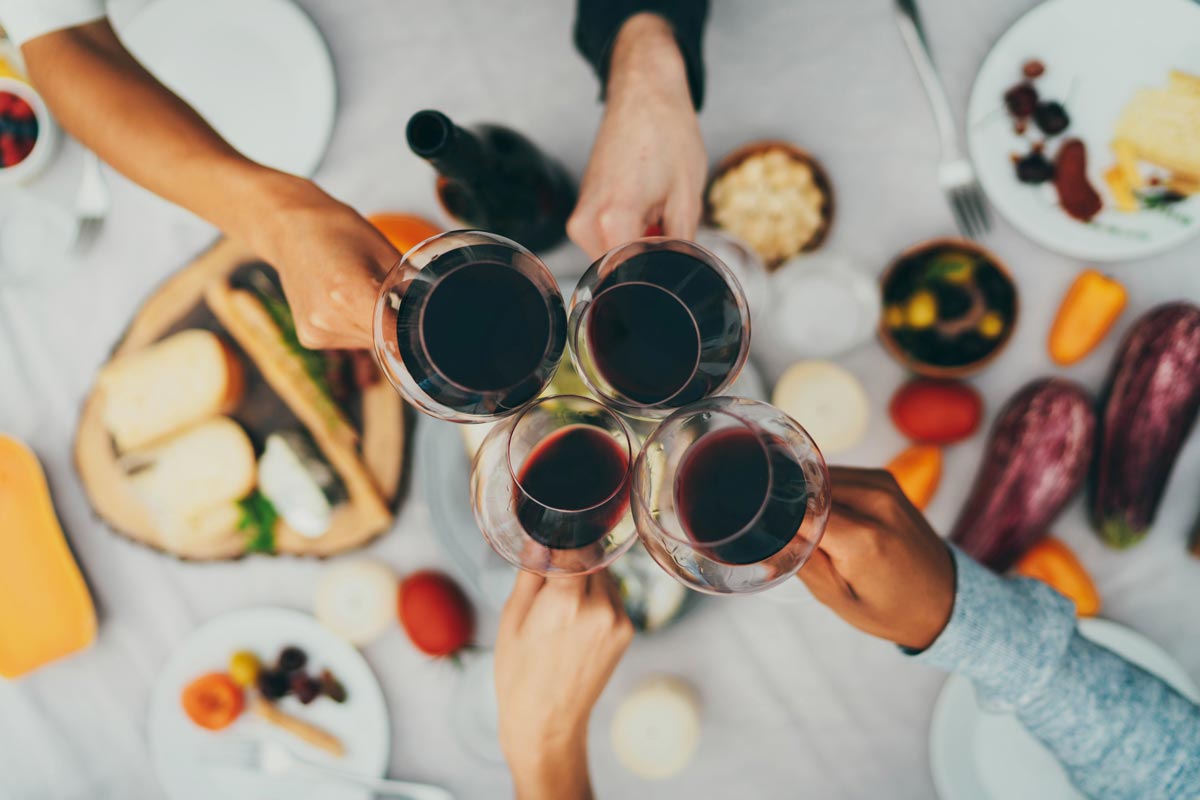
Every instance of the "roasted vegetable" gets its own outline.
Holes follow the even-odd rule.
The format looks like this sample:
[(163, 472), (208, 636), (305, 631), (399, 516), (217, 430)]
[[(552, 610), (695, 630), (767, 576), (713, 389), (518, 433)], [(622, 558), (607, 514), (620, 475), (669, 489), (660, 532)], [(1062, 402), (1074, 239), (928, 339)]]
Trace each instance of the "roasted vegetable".
[(1052, 359), (1059, 365), (1070, 365), (1084, 358), (1102, 341), (1124, 309), (1127, 301), (1127, 291), (1123, 285), (1097, 271), (1088, 269), (1079, 274), (1062, 300), (1048, 338), (1048, 349)]
[(1095, 616), (1100, 611), (1101, 599), (1090, 576), (1071, 550), (1061, 541), (1053, 537), (1047, 537), (1034, 545), (1016, 564), (1015, 572), (1020, 575), (1043, 581), (1075, 603), (1077, 615), (1081, 617)]
[(983, 461), (969, 497), (950, 536), (964, 551), (995, 571), (1007, 571), (1028, 548), (1047, 534), (1049, 526), (1084, 482), (1092, 454), (1096, 421), (1090, 398), (1079, 385), (1063, 379), (1050, 378), (1031, 381), (1007, 402), (993, 426)]
[(1119, 350), (1110, 372), (1103, 400), (1096, 461), (1090, 485), (1090, 515), (1093, 528), (1108, 545), (1123, 549), (1139, 542), (1149, 531), (1178, 454), (1200, 411), (1200, 306), (1177, 302), (1157, 306), (1136, 321)]

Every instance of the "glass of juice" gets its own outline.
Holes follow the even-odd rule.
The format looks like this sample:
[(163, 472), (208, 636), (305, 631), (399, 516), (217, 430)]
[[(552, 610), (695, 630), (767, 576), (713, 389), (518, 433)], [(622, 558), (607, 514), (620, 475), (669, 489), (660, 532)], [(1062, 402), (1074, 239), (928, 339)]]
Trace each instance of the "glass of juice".
[(669, 573), (693, 589), (712, 594), (750, 593), (767, 589), (793, 576), (809, 558), (824, 532), (831, 504), (828, 469), (816, 445), (799, 424), (769, 404), (740, 398), (720, 397), (701, 401), (674, 412), (646, 441), (634, 469), (632, 503), (638, 533), (650, 555)]
[(500, 556), (519, 568), (549, 576), (588, 573), (602, 569), (626, 551), (637, 538), (628, 502), (636, 442), (627, 426), (618, 416), (593, 399), (566, 395), (540, 399), (518, 414), (498, 424), (485, 439), (472, 464), (471, 493), (476, 520), (488, 541)]
[(516, 412), (536, 398), (551, 381), (565, 348), (566, 316), (563, 298), (551, 273), (535, 255), (514, 241), (483, 231), (452, 231), (429, 238), (408, 251), (400, 263), (385, 276), (376, 304), (374, 318), (374, 350), (384, 374), (401, 395), (419, 410), (439, 418), (465, 423), (490, 421)]
[(631, 242), (611, 250), (592, 265), (580, 281), (572, 298), (568, 333), (574, 365), (590, 391), (620, 412), (637, 419), (659, 419), (687, 404), (721, 393), (735, 381), (748, 355), (750, 342), (750, 315), (742, 288), (728, 267), (707, 250), (691, 242), (653, 236)]

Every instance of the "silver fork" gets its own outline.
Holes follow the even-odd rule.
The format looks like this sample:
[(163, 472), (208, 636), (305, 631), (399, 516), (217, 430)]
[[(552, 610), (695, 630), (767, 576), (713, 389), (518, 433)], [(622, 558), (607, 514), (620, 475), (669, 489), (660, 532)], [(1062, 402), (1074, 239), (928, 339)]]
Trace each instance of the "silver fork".
[(80, 184), (76, 194), (75, 203), (79, 226), (75, 244), (75, 252), (83, 252), (90, 248), (97, 237), (111, 206), (111, 195), (106, 181), (102, 173), (98, 157), (92, 151), (86, 151)]
[(406, 797), (410, 800), (454, 800), (453, 794), (444, 789), (434, 785), (364, 776), (350, 771), (314, 762), (299, 755), (281, 742), (271, 739), (245, 739), (231, 740), (216, 753), (212, 763), (245, 768), (270, 776), (295, 775), (307, 775), (311, 777), (321, 777), (361, 786), (377, 794)]
[(972, 166), (961, 150), (957, 130), (947, 94), (932, 59), (927, 38), (921, 23), (915, 0), (895, 0), (897, 24), (931, 105), (941, 143), (941, 156), (938, 172), (939, 185), (949, 201), (958, 229), (968, 238), (977, 238), (990, 229), (990, 220), (985, 198)]

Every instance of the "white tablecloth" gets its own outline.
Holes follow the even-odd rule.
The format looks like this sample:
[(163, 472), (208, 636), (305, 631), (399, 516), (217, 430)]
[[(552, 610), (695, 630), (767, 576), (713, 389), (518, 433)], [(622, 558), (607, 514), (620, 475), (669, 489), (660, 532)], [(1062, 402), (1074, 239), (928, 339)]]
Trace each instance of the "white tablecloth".
[[(151, 683), (168, 653), (198, 624), (226, 611), (263, 604), (308, 608), (321, 563), (263, 558), (209, 565), (180, 563), (114, 536), (89, 510), (70, 458), (76, 412), (98, 368), (143, 296), (212, 240), (207, 226), (114, 176), (115, 205), (98, 246), (50, 288), (0, 291), (0, 428), (29, 442), (45, 464), (63, 526), (90, 582), (101, 616), (99, 639), (89, 651), (0, 688), (0, 798), (145, 798), (161, 796), (149, 762), (143, 721)], [(601, 798), (927, 798), (933, 795), (926, 732), (943, 675), (908, 662), (894, 647), (851, 630), (815, 603), (783, 604), (753, 597), (706, 603), (674, 629), (635, 642), (594, 714), (591, 746), (594, 781)], [(716, 1), (706, 42), (709, 88), (702, 129), (713, 160), (743, 141), (766, 136), (792, 139), (823, 159), (836, 185), (839, 211), (828, 247), (878, 270), (899, 250), (923, 238), (952, 232), (952, 219), (934, 180), (937, 145), (927, 104), (895, 29), (887, 0)], [(434, 106), (463, 121), (496, 120), (526, 132), (579, 175), (600, 114), (594, 79), (569, 42), (574, 3), (375, 0), (301, 0), (327, 38), (338, 72), (341, 115), (318, 181), (362, 210), (393, 209), (437, 214), (430, 168), (408, 152), (401, 133), (408, 115)], [(1108, 617), (1132, 626), (1165, 647), (1200, 681), (1200, 562), (1183, 555), (1186, 529), (1200, 506), (1200, 436), (1194, 436), (1179, 461), (1153, 536), (1132, 552), (1109, 551), (1088, 531), (1078, 499), (1055, 527), (1096, 577)], [(462, 798), (501, 798), (511, 794), (506, 771), (471, 759), (453, 735), (448, 716), (456, 668), (422, 658), (396, 629), (365, 651), (387, 695), (393, 721), (392, 775), (444, 784)], [(616, 698), (652, 671), (678, 673), (699, 687), (705, 710), (700, 752), (686, 773), (657, 785), (638, 780), (616, 763), (607, 735)], [(991, 414), (1024, 381), (1054, 371), (1043, 342), (1059, 297), (1082, 264), (1048, 253), (999, 222), (986, 242), (1010, 265), (1022, 288), (1023, 317), (1009, 350), (976, 381)], [(1033, 2), (1029, 0), (923, 0), (926, 21), (956, 109), (963, 109), (973, 75), (991, 42)], [(1166, 255), (1116, 268), (1132, 292), (1118, 335), (1140, 311), (1179, 296), (1200, 300), (1200, 242)], [(875, 414), (868, 441), (841, 462), (881, 465), (904, 445), (886, 418), (886, 402), (904, 374), (873, 342), (842, 361), (867, 384)], [(367, 549), (402, 572), (444, 563), (419, 494), (411, 493), (392, 531)], [(984, 445), (979, 436), (948, 451), (945, 480), (929, 513), (936, 526), (948, 527), (964, 498)], [(1118, 337), (1066, 374), (1098, 389)], [(549, 259), (562, 272), (583, 271), (583, 254), (565, 247)], [(760, 362), (774, 378), (787, 359), (758, 351)], [(63, 165), (78, 155), (68, 146)]]

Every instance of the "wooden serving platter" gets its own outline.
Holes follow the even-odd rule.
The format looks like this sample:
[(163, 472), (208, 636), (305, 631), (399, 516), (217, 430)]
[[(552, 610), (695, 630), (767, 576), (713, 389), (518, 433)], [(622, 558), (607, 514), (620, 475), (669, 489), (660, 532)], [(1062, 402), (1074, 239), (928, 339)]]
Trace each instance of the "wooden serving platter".
[[(159, 287), (137, 312), (109, 360), (138, 351), (179, 330), (196, 327), (215, 330), (236, 347), (246, 372), (247, 388), (240, 407), (230, 414), (260, 447), (265, 436), (277, 429), (305, 428), (324, 457), (340, 477), (350, 499), (336, 508), (330, 530), (318, 538), (304, 537), (280, 519), (275, 530), (276, 553), (304, 556), (328, 556), (361, 546), (390, 527), (402, 475), (405, 444), (405, 419), (403, 402), (383, 377), (362, 388), (354, 408), (343, 410), (317, 389), (299, 360), (282, 339), (270, 315), (254, 295), (231, 284), (235, 270), (260, 260), (230, 240), (222, 240)], [(104, 394), (95, 384), (84, 402), (77, 429), (74, 455), (78, 471), (93, 508), (115, 531), (138, 542), (185, 559), (214, 560), (238, 558), (245, 553), (248, 533), (232, 526), (228, 532), (185, 547), (167, 544), (132, 490), (112, 440), (102, 422)]]

